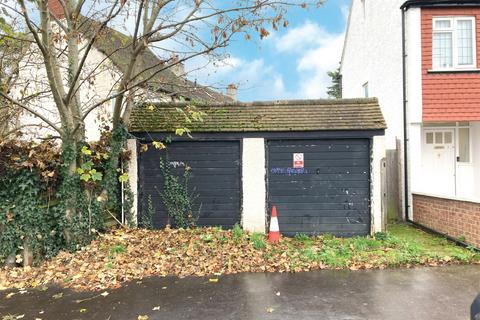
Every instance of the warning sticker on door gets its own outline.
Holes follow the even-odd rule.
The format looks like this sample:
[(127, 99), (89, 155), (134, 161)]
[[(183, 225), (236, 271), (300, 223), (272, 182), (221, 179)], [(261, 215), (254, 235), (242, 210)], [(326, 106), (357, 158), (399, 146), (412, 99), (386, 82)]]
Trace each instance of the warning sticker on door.
[(293, 156), (293, 167), (296, 168), (304, 168), (304, 153), (294, 153)]

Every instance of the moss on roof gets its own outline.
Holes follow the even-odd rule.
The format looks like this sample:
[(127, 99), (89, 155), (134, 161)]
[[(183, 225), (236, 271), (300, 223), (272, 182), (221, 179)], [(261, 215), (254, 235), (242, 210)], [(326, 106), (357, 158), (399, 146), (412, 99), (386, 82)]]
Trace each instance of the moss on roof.
[(140, 105), (133, 109), (129, 128), (131, 132), (172, 132), (177, 128), (186, 126), (194, 132), (263, 132), (298, 131), (349, 130), (381, 130), (386, 128), (386, 124), (380, 109), (377, 99), (341, 99), (339, 100), (292, 100), (253, 102), (249, 103), (200, 104), (195, 106), (197, 110), (206, 113), (202, 122), (193, 122), (188, 125), (185, 121), (185, 117), (179, 110), (183, 110), (192, 105), (185, 103), (164, 103), (152, 105)]

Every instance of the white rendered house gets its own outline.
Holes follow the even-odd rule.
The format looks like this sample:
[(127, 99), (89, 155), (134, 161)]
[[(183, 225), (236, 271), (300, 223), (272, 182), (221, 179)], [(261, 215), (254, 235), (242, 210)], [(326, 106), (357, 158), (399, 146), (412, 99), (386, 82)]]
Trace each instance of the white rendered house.
[[(90, 140), (98, 140), (101, 126), (109, 123), (113, 110), (113, 99), (104, 101), (112, 95), (122, 75), (128, 67), (132, 38), (110, 27), (104, 27), (89, 53), (80, 77), (81, 89), (80, 99), (82, 107), (86, 111), (94, 104), (105, 101), (100, 107), (94, 110), (85, 118), (86, 138)], [(135, 67), (140, 74), (136, 81), (141, 81), (148, 78), (136, 95), (141, 102), (197, 101), (206, 102), (233, 102), (232, 98), (188, 80), (182, 64), (173, 65), (167, 69), (159, 71), (165, 64), (165, 60), (158, 56), (151, 50), (147, 48), (137, 59)], [(53, 98), (50, 92), (46, 72), (40, 52), (35, 45), (31, 46), (20, 63), (17, 85), (11, 90), (16, 100), (26, 103), (50, 121), (58, 126), (59, 118)], [(27, 137), (44, 137), (55, 132), (46, 126), (42, 125), (43, 121), (25, 111), (20, 116), (17, 124), (26, 129)], [(100, 22), (86, 17), (81, 16), (79, 20), (80, 28), (83, 32), (79, 37), (80, 43), (80, 57), (82, 56), (87, 43), (92, 36), (100, 27)], [(49, 0), (48, 8), (52, 17), (51, 22), (59, 30), (58, 35), (63, 32), (54, 19), (62, 21), (64, 17), (64, 9), (58, 0)], [(65, 40), (60, 36), (56, 44), (59, 52), (58, 57), (58, 62), (67, 66), (67, 58), (64, 53), (66, 46)], [(33, 99), (23, 100), (27, 97), (41, 93)], [(65, 73), (64, 79), (68, 78)]]
[(378, 98), (387, 123), (386, 138), (387, 149), (396, 150), (400, 166), (399, 184), (407, 219), (456, 238), (465, 238), (467, 242), (480, 246), (480, 146), (480, 60), (479, 56), (480, 18), (480, 4), (476, 1), (426, 1), (414, 0), (406, 1), (353, 0), (341, 66), (344, 97), (374, 96)]

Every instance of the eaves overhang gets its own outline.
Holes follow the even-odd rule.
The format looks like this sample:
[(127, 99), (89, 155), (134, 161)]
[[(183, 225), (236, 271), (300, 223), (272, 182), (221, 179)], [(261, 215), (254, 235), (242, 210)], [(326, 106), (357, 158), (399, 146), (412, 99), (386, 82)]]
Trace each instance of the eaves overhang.
[(480, 1), (466, 0), (409, 0), (402, 4), (400, 9), (407, 10), (412, 7), (452, 7), (459, 6), (466, 7), (464, 6), (471, 7), (475, 7), (480, 6)]

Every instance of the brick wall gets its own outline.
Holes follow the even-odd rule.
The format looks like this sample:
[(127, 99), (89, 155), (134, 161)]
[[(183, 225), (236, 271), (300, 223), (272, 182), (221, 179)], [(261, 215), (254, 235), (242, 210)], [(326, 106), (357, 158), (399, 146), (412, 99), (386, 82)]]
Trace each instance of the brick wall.
[(441, 233), (446, 234), (454, 238), (465, 237), (466, 242), (480, 248), (480, 203), (468, 202), (413, 194), (413, 214), (415, 222)]
[(442, 73), (428, 73), (432, 68), (432, 21), (433, 17), (457, 16), (470, 16), (475, 17), (477, 52), (477, 68), (480, 68), (480, 7), (474, 8), (422, 8), (421, 15), (422, 67), (422, 88), (423, 110), (423, 121), (465, 121), (480, 120), (480, 72)]

